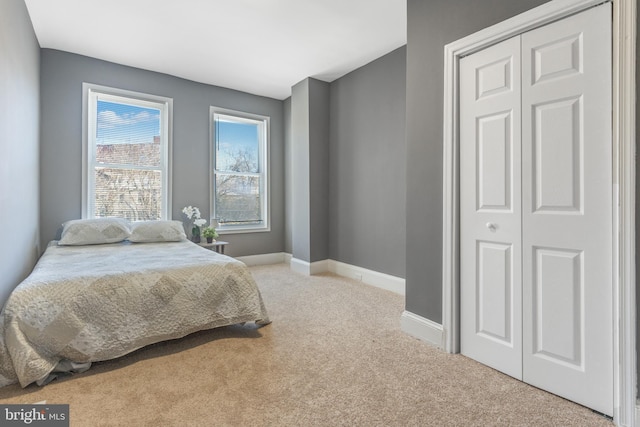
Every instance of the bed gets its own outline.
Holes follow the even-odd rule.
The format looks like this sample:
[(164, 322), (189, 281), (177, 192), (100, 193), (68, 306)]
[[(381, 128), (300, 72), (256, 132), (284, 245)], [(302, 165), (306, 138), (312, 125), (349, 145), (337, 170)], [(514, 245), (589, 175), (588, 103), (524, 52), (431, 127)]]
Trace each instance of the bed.
[[(142, 241), (131, 232), (124, 241), (121, 235), (99, 244), (60, 244), (68, 235), (50, 244), (30, 275), (10, 295), (0, 315), (0, 387), (17, 382), (23, 387), (32, 383), (45, 384), (60, 371), (83, 371), (93, 362), (117, 358), (149, 344), (185, 336), (196, 331), (247, 322), (265, 325), (270, 321), (259, 290), (248, 269), (242, 262), (206, 249), (185, 239), (181, 223), (174, 221), (173, 228), (183, 234), (179, 238), (165, 235), (143, 234)], [(155, 222), (155, 230), (166, 228), (166, 223)], [(109, 236), (116, 234), (103, 227), (102, 233)], [(87, 242), (84, 237), (74, 241)]]

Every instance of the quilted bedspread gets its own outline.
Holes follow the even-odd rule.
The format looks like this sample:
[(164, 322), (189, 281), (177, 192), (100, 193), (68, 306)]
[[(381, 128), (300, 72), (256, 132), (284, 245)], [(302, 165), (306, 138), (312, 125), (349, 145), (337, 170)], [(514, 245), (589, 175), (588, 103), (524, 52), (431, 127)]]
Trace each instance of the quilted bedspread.
[(195, 331), (245, 322), (270, 323), (259, 289), (246, 266), (241, 262), (201, 247), (189, 241), (139, 244), (126, 242), (87, 246), (59, 246), (52, 242), (31, 273), (11, 294), (0, 315), (0, 387), (17, 382), (24, 387), (33, 382), (43, 383), (57, 367), (70, 362), (83, 363), (113, 359), (152, 343), (182, 337)]

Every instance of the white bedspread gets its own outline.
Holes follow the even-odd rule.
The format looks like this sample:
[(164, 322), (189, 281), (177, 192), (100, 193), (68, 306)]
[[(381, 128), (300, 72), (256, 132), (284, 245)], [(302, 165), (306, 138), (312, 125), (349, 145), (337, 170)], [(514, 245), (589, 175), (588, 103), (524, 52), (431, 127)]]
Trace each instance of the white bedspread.
[(126, 241), (121, 243), (89, 246), (49, 246), (30, 275), (13, 291), (0, 314), (0, 326), (4, 332), (0, 337), (0, 387), (19, 381), (23, 388), (34, 381), (43, 382), (60, 362), (92, 362), (115, 358), (152, 343), (182, 337), (195, 331), (244, 322), (270, 323), (258, 288), (246, 266), (241, 262), (186, 241), (181, 242), (136, 244)]

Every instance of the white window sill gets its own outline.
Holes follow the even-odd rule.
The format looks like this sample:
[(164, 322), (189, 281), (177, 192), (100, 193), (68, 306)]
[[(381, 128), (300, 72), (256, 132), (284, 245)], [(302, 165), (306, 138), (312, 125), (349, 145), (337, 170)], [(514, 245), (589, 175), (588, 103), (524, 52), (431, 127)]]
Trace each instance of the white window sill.
[(240, 226), (235, 227), (233, 226), (222, 227), (224, 226), (219, 226), (215, 228), (219, 235), (232, 234), (254, 233), (265, 232), (269, 232), (271, 231), (269, 226), (258, 226), (254, 227)]

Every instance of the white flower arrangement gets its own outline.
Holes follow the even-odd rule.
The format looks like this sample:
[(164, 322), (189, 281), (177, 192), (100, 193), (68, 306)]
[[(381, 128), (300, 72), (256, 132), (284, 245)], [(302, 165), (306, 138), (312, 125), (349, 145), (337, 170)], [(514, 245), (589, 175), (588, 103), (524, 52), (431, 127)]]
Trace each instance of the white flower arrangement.
[(195, 243), (200, 241), (200, 227), (204, 226), (207, 221), (201, 218), (201, 213), (198, 207), (189, 206), (182, 208), (182, 211), (193, 224), (192, 229), (192, 239)]
[(191, 220), (201, 218), (201, 214), (199, 209), (200, 208), (191, 206), (187, 206), (182, 209), (182, 212)]

